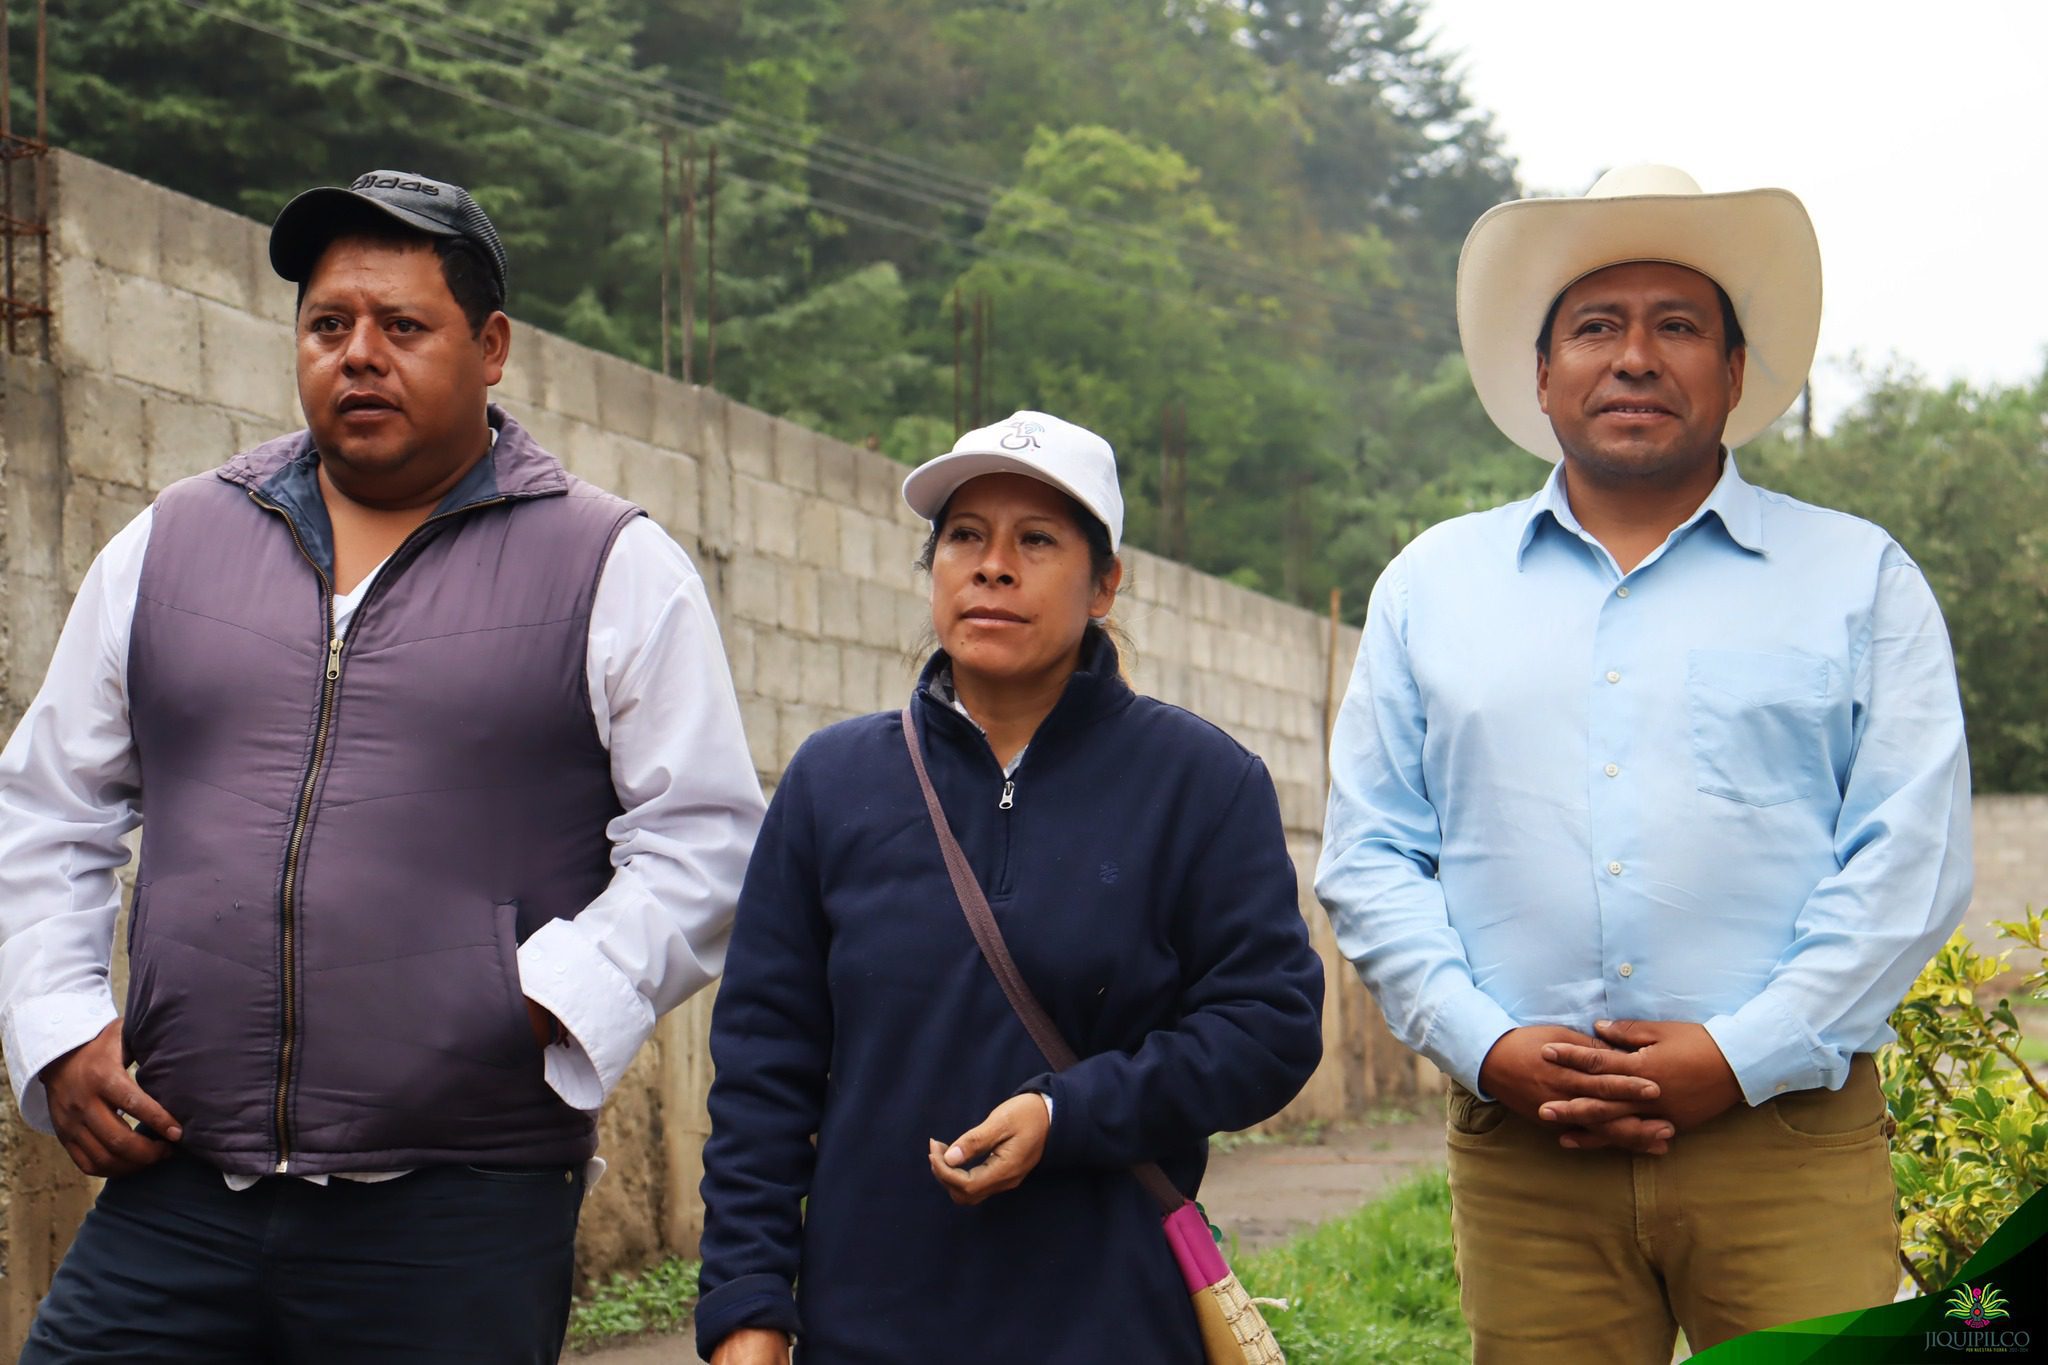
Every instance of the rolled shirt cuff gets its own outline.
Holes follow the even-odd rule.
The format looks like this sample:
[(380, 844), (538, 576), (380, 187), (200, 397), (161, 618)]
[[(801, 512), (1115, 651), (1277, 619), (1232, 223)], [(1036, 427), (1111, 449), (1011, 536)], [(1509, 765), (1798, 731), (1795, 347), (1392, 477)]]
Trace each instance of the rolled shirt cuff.
[(1490, 1099), (1479, 1084), (1479, 1074), (1486, 1056), (1503, 1035), (1520, 1025), (1503, 1007), (1476, 985), (1468, 985), (1439, 1005), (1424, 1031), (1418, 1050), (1437, 1064), (1450, 1077), (1482, 1099)]
[(517, 951), (522, 994), (552, 1014), (568, 1034), (567, 1044), (546, 1048), (545, 1078), (566, 1104), (594, 1113), (615, 1088), (655, 1025), (654, 1010), (623, 972), (567, 920), (556, 920), (537, 929)]
[(30, 997), (16, 1003), (0, 1025), (0, 1044), (24, 1122), (37, 1132), (53, 1134), (46, 1091), (39, 1074), (50, 1063), (95, 1038), (118, 1014), (110, 988), (102, 979), (97, 990), (68, 991)]
[(708, 1360), (719, 1343), (741, 1328), (762, 1328), (782, 1331), (793, 1338), (801, 1335), (801, 1326), (791, 1284), (778, 1275), (767, 1273), (745, 1274), (716, 1288), (701, 1298), (694, 1312), (697, 1353)]
[(1704, 1025), (1733, 1072), (1747, 1102), (1753, 1107), (1787, 1092), (1805, 1089), (1839, 1089), (1848, 1076), (1849, 1055), (1822, 1043), (1812, 1029), (1767, 994), (1757, 996), (1731, 1014), (1715, 1016)]

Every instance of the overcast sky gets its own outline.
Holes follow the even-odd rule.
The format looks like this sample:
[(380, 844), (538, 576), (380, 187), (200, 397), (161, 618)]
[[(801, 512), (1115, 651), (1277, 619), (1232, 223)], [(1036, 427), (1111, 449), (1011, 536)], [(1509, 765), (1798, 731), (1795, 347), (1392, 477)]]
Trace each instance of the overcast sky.
[(1427, 0), (1442, 51), (1457, 53), (1473, 101), (1492, 112), (1530, 192), (1579, 194), (1612, 165), (1662, 161), (1688, 170), (1708, 192), (1779, 185), (1800, 195), (1815, 221), (1823, 256), (1825, 309), (1814, 379), (1817, 416), (1827, 422), (1860, 386), (1851, 366), (1903, 362), (1935, 381), (2011, 382), (2038, 375), (2048, 359), (2048, 37), (2048, 4), (2040, 0), (1955, 0), (1944, 6), (1878, 0), (1719, 0), (1710, 4), (1602, 0)]

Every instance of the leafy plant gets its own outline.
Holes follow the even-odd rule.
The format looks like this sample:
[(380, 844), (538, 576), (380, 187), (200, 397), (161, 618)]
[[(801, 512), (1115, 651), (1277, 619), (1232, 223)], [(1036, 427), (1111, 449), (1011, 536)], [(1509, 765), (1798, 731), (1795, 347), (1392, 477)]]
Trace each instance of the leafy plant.
[[(1923, 971), (1891, 1020), (1899, 1038), (1877, 1056), (1889, 1108), (1898, 1129), (1891, 1154), (1901, 1227), (1901, 1262), (1923, 1294), (1953, 1282), (1969, 1258), (1999, 1224), (2048, 1180), (2048, 1089), (2023, 1056), (2021, 1025), (2009, 996), (1987, 1001), (1984, 989), (2013, 970), (2011, 947), (1987, 957), (1959, 929)], [(2038, 959), (2037, 968), (2018, 983), (2021, 1000), (2048, 1004), (2048, 923), (2041, 912), (2030, 909), (2021, 921), (1999, 923), (2000, 934)]]
[(698, 1297), (699, 1261), (670, 1257), (636, 1275), (616, 1271), (607, 1282), (573, 1304), (566, 1342), (571, 1349), (587, 1350), (625, 1338), (652, 1332), (674, 1332), (685, 1325)]

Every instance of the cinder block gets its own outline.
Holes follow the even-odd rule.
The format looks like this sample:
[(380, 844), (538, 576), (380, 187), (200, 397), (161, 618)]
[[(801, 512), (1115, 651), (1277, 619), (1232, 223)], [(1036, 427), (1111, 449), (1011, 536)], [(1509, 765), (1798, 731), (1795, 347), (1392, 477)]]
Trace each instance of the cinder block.
[(161, 201), (160, 246), (162, 269), (160, 278), (169, 285), (249, 313), (258, 306), (248, 262), (254, 256), (268, 269), (268, 229), (253, 221), (182, 195), (163, 193)]
[(619, 452), (619, 479), (613, 491), (642, 507), (675, 534), (671, 521), (676, 481), (676, 461), (650, 444), (614, 436), (611, 442)]
[(741, 695), (741, 715), (748, 746), (758, 773), (766, 777), (780, 772), (782, 765), (778, 762), (779, 744), (777, 707), (774, 701), (762, 695), (745, 695)]
[(672, 467), (673, 488), (671, 492), (668, 515), (664, 520), (678, 540), (687, 544), (700, 539), (702, 512), (699, 464), (694, 458), (671, 454), (668, 459)]
[(128, 486), (139, 491), (146, 485), (145, 459), (148, 437), (143, 408), (144, 389), (107, 375), (79, 374), (70, 377), (62, 400), (64, 464), (74, 476)]
[(793, 636), (779, 630), (761, 632), (756, 641), (757, 687), (760, 695), (779, 701), (792, 702), (801, 699), (801, 665), (800, 642)]
[(772, 420), (767, 414), (743, 404), (725, 399), (724, 454), (736, 474), (742, 473), (764, 480), (774, 479)]
[(817, 487), (821, 496), (844, 507), (852, 507), (858, 499), (858, 463), (867, 453), (837, 440), (822, 436), (816, 441)]
[(76, 476), (65, 493), (62, 530), (66, 592), (74, 596), (95, 556), (111, 537), (149, 505), (149, 496), (139, 489)]
[(194, 305), (199, 320), (202, 384), (200, 394), (208, 401), (255, 415), (282, 419), (297, 407), (296, 355), (291, 331), (242, 311), (210, 300), (196, 300)]
[(838, 542), (840, 508), (820, 497), (804, 496), (798, 513), (797, 554), (803, 562), (820, 568), (837, 571), (840, 566), (840, 548)]
[(510, 350), (502, 377), (491, 393), (491, 400), (504, 407), (524, 425), (530, 425), (529, 413), (540, 407), (544, 393), (543, 372), (546, 348), (532, 330), (515, 325), (512, 332)]
[(759, 632), (751, 623), (734, 619), (719, 622), (719, 632), (736, 689), (752, 690), (757, 665), (756, 644)]
[(842, 651), (839, 645), (824, 640), (807, 640), (800, 644), (800, 673), (802, 696), (809, 703), (843, 711), (847, 705), (842, 693)]
[(53, 157), (51, 232), (54, 251), (61, 256), (84, 256), (130, 275), (154, 278), (161, 273), (161, 218), (164, 202), (174, 196), (156, 185), (88, 159), (60, 152)]
[(707, 452), (702, 426), (705, 412), (704, 391), (695, 386), (655, 376), (652, 443), (661, 448), (697, 459), (703, 458)]
[(0, 625), (8, 642), (9, 664), (0, 674), (6, 684), (0, 691), (0, 706), (5, 706), (5, 717), (10, 729), (41, 688), (67, 613), (68, 597), (55, 580), (25, 577), (17, 578), (11, 591), (0, 597)]
[(856, 497), (860, 505), (877, 516), (894, 517), (900, 512), (910, 515), (901, 498), (901, 484), (909, 470), (880, 453), (861, 452), (856, 464)]
[[(252, 315), (296, 329), (297, 285), (278, 277), (269, 264), (266, 241), (263, 249), (252, 253), (244, 263), (245, 275), (249, 282), (247, 293)], [(259, 235), (265, 232), (258, 224)]]
[(728, 464), (708, 456), (696, 465), (696, 485), (698, 502), (697, 537), (707, 554), (731, 555), (737, 543), (737, 529), (740, 523), (734, 502), (734, 477)]
[(726, 576), (728, 612), (735, 617), (753, 622), (772, 629), (778, 625), (779, 601), (779, 565), (755, 553), (743, 551), (734, 555), (727, 568)]
[(232, 421), (228, 414), (215, 406), (153, 394), (144, 399), (145, 449), (144, 486), (154, 494), (177, 480), (217, 468), (237, 452)]
[(820, 632), (818, 574), (814, 568), (793, 564), (782, 566), (778, 575), (779, 585), (777, 621), (787, 631), (802, 637), (816, 637)]
[(541, 368), (542, 384), (542, 405), (568, 417), (600, 427), (604, 425), (598, 392), (597, 369), (600, 356), (590, 349), (556, 337), (535, 333), (536, 340), (544, 337)]
[(860, 636), (859, 605), (860, 600), (859, 581), (842, 573), (825, 570), (819, 576), (819, 609), (820, 633), (829, 638), (841, 640), (857, 640)]
[(570, 471), (586, 481), (609, 491), (620, 487), (622, 472), (622, 453), (618, 442), (601, 428), (582, 421), (557, 415), (557, 420), (562, 422), (561, 445), (551, 449)]
[(840, 554), (839, 569), (851, 578), (864, 579), (874, 577), (875, 521), (857, 507), (841, 506), (837, 512), (837, 542)]
[(267, 441), (294, 431), (302, 431), (306, 428), (301, 414), (294, 414), (294, 420), (281, 423), (272, 419), (230, 414), (234, 432), (233, 443), (236, 453), (248, 450)]
[(652, 442), (654, 438), (657, 395), (657, 386), (663, 382), (650, 370), (621, 358), (593, 353), (599, 424), (611, 431), (638, 441)]
[(797, 556), (798, 546), (797, 524), (798, 494), (778, 484), (754, 480), (748, 482), (748, 494), (751, 505), (751, 534), (757, 548), (781, 558), (794, 560)]
[(97, 373), (111, 367), (106, 302), (112, 272), (83, 256), (59, 259), (54, 263), (51, 300), (53, 360), (63, 368)]
[(886, 650), (897, 651), (904, 649), (929, 614), (920, 612), (920, 604), (908, 594), (879, 583), (867, 582), (861, 585), (861, 640), (868, 645)]
[(774, 477), (778, 483), (804, 493), (816, 493), (818, 485), (817, 436), (809, 430), (784, 419), (774, 418), (770, 424), (772, 441)]
[(193, 296), (133, 275), (109, 274), (106, 300), (109, 367), (116, 375), (191, 397), (202, 395), (199, 301)]

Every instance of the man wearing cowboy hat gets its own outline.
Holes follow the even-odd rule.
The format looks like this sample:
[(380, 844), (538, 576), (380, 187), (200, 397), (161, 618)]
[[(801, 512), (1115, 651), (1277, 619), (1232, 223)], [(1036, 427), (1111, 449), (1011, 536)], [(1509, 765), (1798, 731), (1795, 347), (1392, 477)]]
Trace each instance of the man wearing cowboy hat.
[(1885, 1110), (1870, 1054), (1890, 1037), (1885, 1017), (1958, 919), (1970, 893), (1969, 772), (1947, 631), (1925, 579), (1879, 527), (1750, 486), (1729, 451), (1780, 417), (1801, 389), (1816, 345), (1821, 299), (1818, 243), (1801, 203), (1781, 189), (1710, 195), (1670, 167), (1610, 172), (1582, 199), (1520, 200), (1485, 213), (1466, 240), (1458, 280), (1460, 335), (1481, 402), (1509, 439), (1558, 465), (1535, 498), (1437, 526), (1403, 550), (1379, 580), (1332, 746), (1333, 787), (1317, 890), (1396, 1033), (1448, 1073), (1450, 1170), (1462, 1299), (1478, 1363), (1668, 1359), (1679, 1326), (1695, 1351), (1751, 1329), (1890, 1300), (1899, 1281)]

